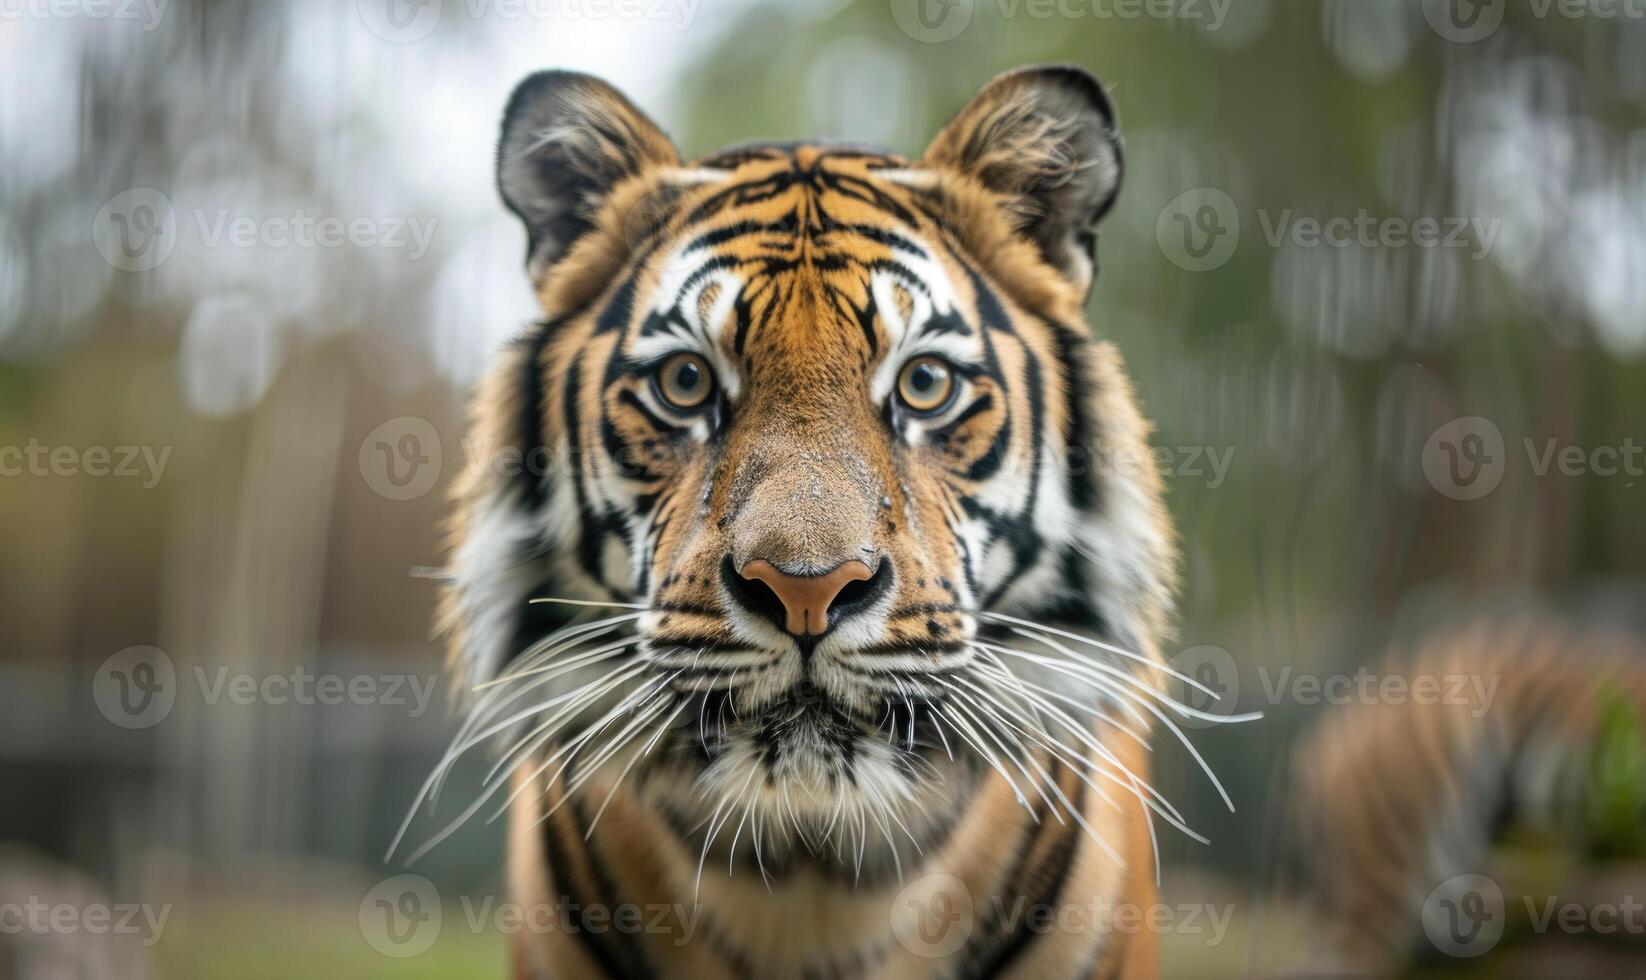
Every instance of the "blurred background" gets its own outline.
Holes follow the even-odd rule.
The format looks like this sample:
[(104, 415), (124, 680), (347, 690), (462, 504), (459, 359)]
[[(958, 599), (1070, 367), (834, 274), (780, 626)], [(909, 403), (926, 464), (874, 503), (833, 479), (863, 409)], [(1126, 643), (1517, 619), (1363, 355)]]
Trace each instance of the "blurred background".
[[(1212, 844), (1164, 838), (1166, 897), (1232, 909), (1230, 935), (1168, 937), (1169, 974), (1238, 976), (1251, 956), (1249, 923), (1267, 909), (1277, 765), (1308, 722), (1332, 705), (1274, 691), (1281, 673), (1348, 674), (1429, 625), (1482, 609), (1543, 607), (1580, 620), (1646, 626), (1646, 81), (1646, 4), (1525, 0), (810, 0), (293, 0), (284, 4), (185, 0), (0, 0), (0, 910), (0, 977), (499, 976), (507, 937), (469, 924), (500, 887), (498, 826), (470, 826), (416, 868), (438, 889), (446, 925), (427, 949), (403, 958), (366, 921), (374, 890), (403, 870), (382, 855), (417, 786), (456, 727), (431, 621), (446, 493), (463, 457), (464, 397), (495, 349), (535, 315), (522, 270), (524, 232), (497, 202), (491, 174), (496, 122), (512, 84), (542, 66), (601, 74), (662, 123), (688, 156), (753, 138), (825, 137), (879, 144), (912, 156), (989, 76), (1023, 62), (1073, 61), (1102, 77), (1119, 109), (1129, 165), (1118, 208), (1103, 227), (1090, 322), (1124, 351), (1155, 434), (1184, 551), (1179, 659), (1265, 721), (1193, 734), (1237, 802), (1231, 815), (1175, 746), (1157, 750), (1157, 782)], [(96, 928), (89, 910), (129, 911), (131, 929)]]

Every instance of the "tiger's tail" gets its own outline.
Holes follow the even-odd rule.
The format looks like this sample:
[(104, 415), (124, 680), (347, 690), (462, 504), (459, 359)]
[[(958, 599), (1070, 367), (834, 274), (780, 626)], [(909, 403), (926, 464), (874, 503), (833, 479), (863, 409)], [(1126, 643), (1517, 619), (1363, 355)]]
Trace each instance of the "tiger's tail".
[(1646, 755), (1640, 725), (1646, 714), (1646, 649), (1628, 634), (1522, 618), (1472, 623), (1426, 635), (1407, 656), (1391, 657), (1374, 697), (1331, 710), (1293, 752), (1281, 850), (1287, 858), (1282, 882), (1309, 923), (1308, 970), (1382, 976), (1415, 964), (1484, 953), (1496, 944), (1507, 918), (1524, 904), (1513, 875), (1497, 863), (1502, 844), (1511, 840), (1554, 845), (1584, 861), (1646, 852)]

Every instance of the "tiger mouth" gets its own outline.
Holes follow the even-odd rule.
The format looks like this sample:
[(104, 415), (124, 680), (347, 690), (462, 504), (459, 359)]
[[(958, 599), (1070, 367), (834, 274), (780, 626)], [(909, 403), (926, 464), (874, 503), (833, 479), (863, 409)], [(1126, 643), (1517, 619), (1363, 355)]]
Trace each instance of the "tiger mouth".
[(766, 749), (766, 762), (775, 763), (786, 751), (792, 756), (796, 750), (828, 756), (865, 740), (877, 740), (903, 752), (919, 753), (943, 747), (934, 718), (937, 700), (913, 696), (884, 697), (874, 710), (852, 705), (809, 680), (803, 680), (754, 711), (739, 713), (735, 705), (735, 692), (722, 689), (703, 693), (701, 707), (706, 723), (698, 725), (695, 734), (707, 759), (714, 760), (732, 740), (747, 738)]

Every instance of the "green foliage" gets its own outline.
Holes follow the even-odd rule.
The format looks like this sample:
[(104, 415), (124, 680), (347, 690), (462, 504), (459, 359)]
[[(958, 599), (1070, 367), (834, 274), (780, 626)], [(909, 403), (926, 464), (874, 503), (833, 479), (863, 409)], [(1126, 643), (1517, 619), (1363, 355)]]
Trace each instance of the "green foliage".
[(1599, 856), (1611, 858), (1646, 858), (1646, 745), (1637, 711), (1621, 693), (1614, 691), (1607, 696), (1588, 761), (1587, 784), (1586, 831), (1592, 850)]

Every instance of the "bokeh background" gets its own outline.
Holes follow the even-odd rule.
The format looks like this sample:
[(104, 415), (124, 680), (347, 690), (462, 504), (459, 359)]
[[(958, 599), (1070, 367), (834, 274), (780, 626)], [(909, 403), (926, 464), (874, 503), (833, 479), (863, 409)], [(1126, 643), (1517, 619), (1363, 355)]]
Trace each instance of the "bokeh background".
[[(1537, 608), (1639, 628), (1646, 525), (1646, 4), (1391, 0), (883, 0), (758, 3), (751, 0), (294, 0), (287, 2), (4, 0), (0, 10), (0, 903), (135, 906), (167, 916), (158, 936), (0, 929), (0, 977), (498, 976), (505, 937), (464, 922), (472, 906), (500, 892), (498, 826), (471, 826), (417, 866), (439, 888), (447, 923), (426, 953), (395, 958), (364, 921), (373, 887), (402, 870), (382, 854), (418, 783), (452, 734), (451, 691), (431, 629), (446, 491), (463, 455), (464, 396), (497, 346), (532, 318), (521, 229), (497, 202), (490, 175), (497, 117), (511, 85), (538, 67), (573, 67), (609, 78), (666, 127), (689, 156), (751, 138), (846, 138), (917, 155), (940, 124), (994, 73), (1025, 62), (1072, 61), (1100, 75), (1119, 108), (1129, 167), (1119, 206), (1103, 227), (1090, 322), (1123, 349), (1156, 432), (1184, 552), (1179, 649), (1264, 722), (1193, 733), (1237, 802), (1232, 816), (1173, 746), (1157, 750), (1158, 781), (1213, 844), (1165, 838), (1167, 898), (1228, 905), (1236, 921), (1226, 940), (1168, 936), (1168, 973), (1237, 976), (1254, 957), (1249, 924), (1268, 909), (1278, 761), (1322, 706), (1264, 694), (1278, 672), (1347, 673), (1431, 624), (1480, 610)], [(357, 685), (352, 694), (302, 697), (303, 674)], [(1549, 446), (1578, 448), (1575, 466), (1538, 466)], [(1309, 222), (1338, 218), (1335, 241), (1310, 240)]]

